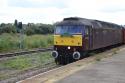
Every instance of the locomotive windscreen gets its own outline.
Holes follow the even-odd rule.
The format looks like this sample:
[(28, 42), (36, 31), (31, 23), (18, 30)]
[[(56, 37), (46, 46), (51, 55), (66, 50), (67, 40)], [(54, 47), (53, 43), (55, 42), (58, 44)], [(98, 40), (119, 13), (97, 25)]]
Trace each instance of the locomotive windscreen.
[(81, 34), (82, 32), (82, 26), (56, 26), (55, 34), (62, 34), (66, 33), (73, 34)]

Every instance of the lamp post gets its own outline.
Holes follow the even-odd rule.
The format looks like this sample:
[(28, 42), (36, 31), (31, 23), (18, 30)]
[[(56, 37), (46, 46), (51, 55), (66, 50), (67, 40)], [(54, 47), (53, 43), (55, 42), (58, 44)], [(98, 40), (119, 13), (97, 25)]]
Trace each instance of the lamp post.
[(24, 34), (23, 29), (22, 22), (19, 22), (18, 25), (18, 27), (20, 35), (20, 43), (19, 48), (22, 49), (23, 49), (23, 43), (24, 37), (23, 36)]
[(19, 38), (20, 36), (19, 40), (20, 38), (19, 43), (19, 48), (22, 49), (23, 49), (23, 44), (24, 36), (23, 38), (24, 33), (23, 29), (22, 22), (18, 22), (16, 19), (14, 24), (16, 28), (19, 33)]

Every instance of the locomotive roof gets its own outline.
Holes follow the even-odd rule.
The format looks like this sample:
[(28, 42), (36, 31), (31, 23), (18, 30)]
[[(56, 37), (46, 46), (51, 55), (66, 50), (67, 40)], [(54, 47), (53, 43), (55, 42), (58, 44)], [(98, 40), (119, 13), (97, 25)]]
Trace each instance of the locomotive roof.
[(113, 28), (123, 28), (121, 26), (116, 24), (102, 21), (89, 19), (77, 17), (70, 17), (68, 18), (64, 18), (63, 21), (56, 23), (56, 25), (84, 25), (93, 26), (93, 28), (107, 28), (105, 27), (110, 28), (108, 27)]

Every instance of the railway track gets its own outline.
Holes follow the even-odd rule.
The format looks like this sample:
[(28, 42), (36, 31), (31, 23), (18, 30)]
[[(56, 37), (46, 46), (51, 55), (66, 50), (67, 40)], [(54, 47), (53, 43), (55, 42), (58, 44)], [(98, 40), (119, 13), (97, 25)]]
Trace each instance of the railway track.
[(35, 53), (40, 52), (45, 52), (50, 51), (54, 48), (52, 47), (48, 47), (50, 48), (41, 48), (33, 50), (26, 51), (22, 51), (18, 52), (8, 53), (0, 54), (0, 58), (7, 57), (17, 56), (27, 54)]
[[(90, 64), (92, 64), (96, 62), (105, 58), (111, 57), (112, 56), (116, 54), (113, 52), (120, 52), (125, 50), (125, 48), (124, 48), (125, 46), (121, 46), (120, 47), (109, 49), (111, 50), (107, 50), (103, 52), (95, 54), (96, 55), (92, 56), (86, 58), (73, 63), (69, 64), (65, 66), (59, 67), (61, 68), (56, 68), (49, 72), (39, 74), (35, 76), (31, 77), (30, 78), (19, 81), (16, 83), (32, 83), (30, 82), (35, 83), (35, 82), (38, 83), (52, 83), (50, 82), (54, 83), (59, 80), (66, 77), (67, 76), (68, 76), (82, 69)], [(44, 78), (46, 79), (43, 79)]]
[(9, 78), (4, 80), (0, 80), (0, 83), (15, 83), (20, 80), (24, 80), (25, 79), (39, 74), (42, 73), (55, 69), (60, 67), (63, 65), (56, 65), (54, 61), (49, 61), (51, 62), (46, 63), (42, 66), (39, 68), (40, 67), (36, 68), (38, 67), (32, 69), (28, 69), (30, 70), (20, 72), (15, 75), (10, 76)]
[[(0, 80), (0, 83), (10, 83), (10, 82), (14, 83), (18, 80), (20, 80), (33, 76), (38, 74), (41, 73), (54, 69), (59, 67), (62, 65), (57, 65), (54, 60), (55, 59), (53, 59), (49, 61), (44, 63), (45, 64), (39, 65), (37, 66), (32, 68), (32, 67), (27, 70), (23, 71), (23, 70), (16, 73), (13, 73), (9, 75), (7, 79), (3, 80)], [(14, 57), (14, 56), (18, 56), (22, 55), (27, 56), (27, 54), (37, 53), (50, 51), (54, 48), (52, 47), (48, 47), (50, 48), (41, 48), (28, 51), (22, 51), (18, 52), (8, 53), (0, 54), (0, 59), (1, 63), (3, 61), (5, 61)]]
[[(30, 69), (24, 72), (18, 73), (18, 76), (16, 75), (16, 76), (14, 76), (11, 78), (11, 77), (8, 79), (2, 81), (1, 79), (0, 83), (8, 83), (11, 82), (14, 83), (20, 80), (23, 80), (27, 78), (29, 78), (29, 77), (32, 78), (38, 75), (36, 75), (41, 73), (47, 72), (58, 68), (59, 67), (61, 68), (63, 65), (56, 65), (56, 63), (54, 62), (54, 60), (47, 62), (47, 63), (43, 64), (43, 66), (40, 67), (40, 68), (37, 68), (37, 67), (33, 69)], [(50, 50), (53, 50), (50, 47), (48, 51)], [(96, 56), (91, 56), (91, 57), (96, 57)], [(42, 52), (45, 52), (46, 50), (43, 51)], [(89, 57), (84, 59), (88, 59)], [(108, 54), (109, 52), (107, 52)], [(97, 60), (96, 58), (95, 60)], [(106, 52), (106, 51), (103, 51)], [(111, 51), (114, 52), (114, 51)], [(106, 56), (106, 55), (104, 54)], [(34, 76), (32, 77), (32, 76)], [(119, 47), (118, 47), (119, 48)], [(111, 50), (111, 49), (110, 49)], [(118, 50), (118, 49), (117, 49)], [(107, 50), (108, 51), (108, 50)], [(100, 52), (99, 52), (100, 53)], [(94, 53), (95, 54), (95, 53)], [(98, 53), (97, 53), (98, 54)], [(104, 57), (104, 56), (103, 57)]]

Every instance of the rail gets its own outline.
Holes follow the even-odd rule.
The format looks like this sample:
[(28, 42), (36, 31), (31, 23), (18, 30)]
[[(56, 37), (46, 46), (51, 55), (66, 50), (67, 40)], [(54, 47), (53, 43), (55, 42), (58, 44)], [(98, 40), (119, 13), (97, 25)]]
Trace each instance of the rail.
[(27, 54), (35, 53), (40, 52), (45, 52), (50, 51), (54, 48), (52, 47), (48, 48), (41, 48), (33, 50), (26, 51), (22, 51), (18, 52), (8, 53), (0, 54), (0, 58), (7, 57), (17, 56)]

